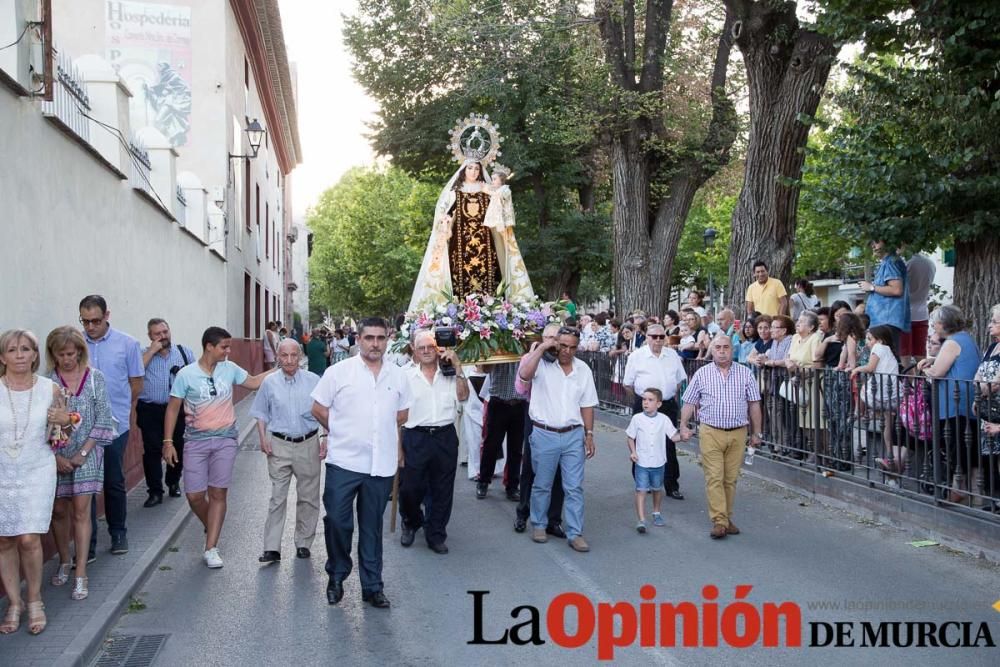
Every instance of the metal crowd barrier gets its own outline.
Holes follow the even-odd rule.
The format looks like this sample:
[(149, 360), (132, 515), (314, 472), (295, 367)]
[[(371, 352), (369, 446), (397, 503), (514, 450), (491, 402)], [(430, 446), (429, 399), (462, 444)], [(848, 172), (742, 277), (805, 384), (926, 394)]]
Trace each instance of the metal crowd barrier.
[[(761, 389), (764, 441), (757, 454), (790, 465), (811, 468), (818, 474), (839, 476), (904, 495), (920, 497), (940, 505), (1000, 521), (1000, 436), (995, 436), (992, 448), (982, 434), (980, 418), (993, 416), (1000, 424), (1000, 385), (981, 382), (930, 378), (920, 375), (850, 373), (827, 368), (792, 369), (751, 367)], [(621, 383), (627, 358), (602, 352), (578, 352), (594, 373), (601, 407), (622, 414), (631, 414), (631, 404)], [(689, 378), (708, 361), (683, 360)]]

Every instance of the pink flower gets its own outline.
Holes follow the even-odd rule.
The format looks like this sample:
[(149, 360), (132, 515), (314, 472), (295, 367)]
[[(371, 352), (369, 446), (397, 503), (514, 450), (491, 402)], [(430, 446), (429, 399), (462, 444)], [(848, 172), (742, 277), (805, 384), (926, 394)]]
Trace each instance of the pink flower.
[(482, 327), (479, 331), (480, 337), (485, 340), (489, 340), (491, 335), (491, 329), (488, 327)]

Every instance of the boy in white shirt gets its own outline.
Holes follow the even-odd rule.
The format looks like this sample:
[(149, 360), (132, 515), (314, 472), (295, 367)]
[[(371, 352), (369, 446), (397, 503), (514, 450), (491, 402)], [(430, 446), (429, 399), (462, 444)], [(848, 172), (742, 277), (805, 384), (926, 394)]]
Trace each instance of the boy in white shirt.
[(663, 494), (664, 470), (666, 463), (666, 438), (670, 437), (675, 443), (680, 439), (678, 431), (669, 417), (658, 412), (662, 402), (662, 392), (655, 388), (649, 388), (642, 394), (642, 404), (643, 412), (634, 415), (626, 431), (631, 460), (635, 463), (635, 480), (636, 486), (635, 503), (638, 519), (636, 529), (639, 534), (646, 534), (645, 513), (645, 500), (647, 493), (651, 491), (653, 496), (653, 525), (658, 526), (666, 526), (660, 511)]

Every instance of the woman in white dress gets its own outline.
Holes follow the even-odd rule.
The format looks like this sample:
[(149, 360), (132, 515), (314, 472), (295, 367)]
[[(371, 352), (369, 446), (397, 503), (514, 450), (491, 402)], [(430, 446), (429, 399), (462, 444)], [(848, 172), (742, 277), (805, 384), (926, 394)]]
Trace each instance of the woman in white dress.
[[(0, 335), (0, 576), (9, 601), (7, 611), (0, 626), (0, 635), (17, 631), (26, 607), (28, 612), (28, 628), (31, 635), (44, 631), (47, 622), (41, 597), (43, 557), (40, 537), (49, 531), (56, 486), (56, 461), (48, 442), (49, 422), (69, 425), (70, 417), (64, 410), (52, 407), (60, 391), (52, 380), (36, 375), (40, 362), (38, 339), (29, 331), (11, 330)], [(23, 569), (27, 585), (25, 600), (21, 598), (20, 574)]]

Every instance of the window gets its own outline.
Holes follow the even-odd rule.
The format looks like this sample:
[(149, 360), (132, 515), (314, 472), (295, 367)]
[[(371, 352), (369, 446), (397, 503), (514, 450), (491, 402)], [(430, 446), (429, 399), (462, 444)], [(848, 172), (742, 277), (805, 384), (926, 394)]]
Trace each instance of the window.
[(255, 191), (256, 215), (256, 229), (257, 235), (256, 242), (257, 258), (258, 264), (261, 260), (261, 250), (260, 245), (261, 237), (260, 214), (260, 188), (259, 184), (255, 184)]
[(251, 301), (252, 297), (251, 292), (251, 277), (249, 273), (245, 273), (244, 278), (244, 305), (243, 328), (243, 338), (251, 338), (251, 312), (252, 306)]
[(255, 338), (260, 339), (262, 336), (261, 305), (262, 301), (261, 296), (261, 286), (260, 282), (255, 282)]
[(271, 243), (272, 239), (271, 230), (271, 224), (269, 212), (269, 203), (265, 203), (265, 257), (270, 259), (271, 253)]
[(274, 318), (276, 321), (280, 321), (280, 317), (278, 297), (279, 296), (275, 295), (271, 298), (273, 298), (273, 308)]
[(264, 294), (264, 322), (271, 322), (271, 300), (270, 291), (265, 287)]

